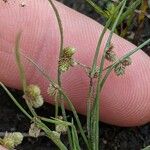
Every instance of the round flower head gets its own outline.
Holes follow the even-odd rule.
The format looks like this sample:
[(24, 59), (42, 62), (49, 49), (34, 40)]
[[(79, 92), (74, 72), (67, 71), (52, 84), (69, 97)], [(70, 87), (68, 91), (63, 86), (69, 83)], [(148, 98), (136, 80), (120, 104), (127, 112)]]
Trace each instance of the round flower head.
[(27, 86), (25, 93), (24, 98), (29, 101), (31, 105), (35, 108), (38, 108), (42, 106), (44, 102), (43, 99), (43, 97), (41, 95), (41, 91), (39, 87), (35, 85), (30, 84), (32, 85)]
[(35, 138), (39, 137), (41, 129), (37, 127), (38, 126), (34, 123), (33, 123), (30, 125), (29, 134), (31, 137), (35, 137)]
[(26, 90), (26, 94), (29, 98), (33, 99), (37, 97), (37, 96), (41, 94), (40, 88), (38, 86), (34, 85), (30, 84), (32, 85), (27, 86)]
[(105, 57), (108, 61), (113, 62), (117, 60), (117, 56), (115, 52), (113, 50), (114, 47), (113, 44), (112, 43), (106, 52), (106, 53)]
[(58, 92), (58, 88), (60, 88), (56, 85), (49, 84), (49, 86), (47, 90), (47, 93), (51, 96), (55, 96)]
[(132, 61), (130, 57), (127, 58), (122, 61), (122, 63), (124, 66), (128, 66), (132, 64)]
[(112, 62), (116, 61), (117, 57), (114, 51), (107, 51), (105, 57), (108, 61)]
[(12, 137), (14, 140), (14, 142), (15, 146), (16, 146), (22, 143), (23, 139), (23, 135), (19, 132), (14, 132), (13, 134), (12, 132)]
[(38, 108), (42, 106), (44, 102), (43, 99), (44, 98), (40, 95), (38, 96), (37, 96), (35, 100), (31, 102), (33, 107), (36, 108)]
[(4, 138), (3, 141), (2, 145), (8, 149), (12, 150), (13, 149), (15, 148), (14, 142), (15, 141), (9, 138)]
[(75, 48), (67, 47), (63, 49), (63, 56), (61, 57), (70, 58), (73, 56), (73, 53), (74, 55), (76, 51)]
[(119, 64), (115, 66), (114, 71), (115, 72), (117, 76), (124, 75), (125, 73), (125, 66), (121, 63), (119, 63)]
[(67, 132), (68, 126), (67, 125), (59, 124), (60, 125), (56, 125), (56, 132), (60, 133), (64, 133)]
[(19, 132), (15, 132), (13, 133), (6, 133), (3, 139), (2, 140), (3, 146), (4, 146), (9, 149), (14, 149), (17, 145), (21, 144), (23, 139), (23, 135)]
[(61, 72), (65, 72), (70, 68), (72, 60), (71, 62), (71, 59), (66, 58), (62, 58), (59, 62), (59, 68)]

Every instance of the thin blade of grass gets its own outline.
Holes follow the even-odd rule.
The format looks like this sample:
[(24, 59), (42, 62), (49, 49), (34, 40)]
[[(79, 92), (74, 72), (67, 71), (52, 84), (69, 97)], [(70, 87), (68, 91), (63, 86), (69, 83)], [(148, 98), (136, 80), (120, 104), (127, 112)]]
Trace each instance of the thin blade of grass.
[[(106, 45), (104, 49), (104, 50), (100, 64), (98, 77), (98, 81), (100, 81), (101, 78), (104, 66), (106, 52), (109, 48), (111, 44), (111, 40), (114, 33), (116, 27), (119, 20), (119, 18), (120, 18), (125, 6), (126, 2), (126, 0), (121, 1), (123, 2), (123, 4), (121, 9), (115, 21), (111, 31), (110, 32), (108, 39), (106, 43)], [(98, 85), (100, 85), (100, 82), (97, 84), (97, 87), (100, 87)], [(92, 107), (94, 108), (96, 104), (95, 102), (95, 105)]]
[(120, 25), (129, 15), (134, 13), (135, 9), (141, 4), (142, 0), (136, 0), (132, 5), (128, 7), (126, 11), (124, 12), (119, 20), (118, 25)]
[[(77, 131), (74, 125), (73, 127), (72, 125), (71, 130), (72, 137), (73, 145), (73, 150), (81, 150), (79, 143), (79, 141)], [(72, 120), (72, 124), (74, 124), (73, 119)]]
[[(90, 126), (91, 110), (91, 100), (93, 93), (92, 89), (94, 88), (93, 86), (92, 79), (95, 73), (97, 62), (97, 58), (98, 60), (99, 53), (103, 38), (106, 32), (110, 25), (113, 20), (113, 17), (109, 18), (102, 32), (101, 34), (100, 32), (100, 35), (97, 45), (95, 53), (93, 60), (91, 71), (90, 76), (91, 76), (90, 79), (89, 88), (87, 102), (87, 127), (88, 137), (90, 140)], [(122, 4), (121, 2), (117, 7), (116, 6), (115, 12), (113, 16), (115, 16), (115, 15), (119, 10)]]
[(123, 0), (123, 4), (119, 13), (115, 21), (109, 36), (105, 46), (104, 50), (100, 64), (100, 66), (98, 76), (98, 80), (96, 90), (96, 96), (93, 107), (91, 113), (91, 120), (92, 134), (91, 138), (95, 138), (93, 139), (91, 139), (93, 148), (95, 150), (99, 150), (99, 106), (100, 108), (99, 103), (99, 97), (101, 78), (104, 65), (105, 60), (105, 56), (106, 52), (109, 48), (111, 43), (111, 41), (114, 31), (116, 28), (118, 22), (121, 16), (121, 14), (122, 14), (126, 4), (126, 0)]
[[(64, 38), (63, 33), (63, 28), (61, 19), (58, 11), (55, 5), (52, 0), (48, 0), (50, 3), (53, 9), (56, 16), (59, 28), (60, 34), (60, 47), (59, 56), (59, 60), (61, 59), (63, 51)], [(58, 116), (58, 111), (59, 99), (60, 101), (61, 109), (64, 120), (68, 121), (67, 120), (66, 114), (64, 106), (64, 100), (63, 102), (61, 94), (59, 91), (58, 98), (56, 99), (55, 108), (55, 116)], [(63, 86), (61, 84), (61, 72), (59, 68), (59, 64), (57, 70), (57, 80), (59, 87)], [(72, 146), (73, 144), (71, 140), (71, 132), (68, 127), (68, 137), (70, 145), (71, 150), (72, 148)]]
[(108, 18), (108, 16), (106, 12), (104, 11), (103, 10), (103, 9), (91, 0), (85, 0), (86, 2), (90, 4), (90, 6), (92, 6), (94, 8), (95, 12), (96, 12), (101, 15), (107, 18)]
[(59, 124), (66, 126), (72, 126), (72, 123), (61, 120), (54, 118), (51, 117), (51, 120), (50, 118), (46, 118), (44, 117), (38, 116), (39, 119), (45, 122), (52, 123), (52, 124), (61, 125)]
[[(63, 49), (64, 38), (63, 33), (64, 35), (63, 30), (63, 28), (61, 19), (58, 11), (55, 5), (52, 0), (48, 0), (53, 9), (56, 16), (57, 21), (59, 29), (60, 35), (60, 44), (59, 57), (58, 59), (60, 60), (62, 55)], [(66, 114), (65, 111), (63, 102), (61, 100), (61, 95), (59, 92), (58, 96), (60, 100), (62, 112), (65, 119), (66, 119), (65, 114)], [(57, 70), (57, 78), (58, 84), (61, 88), (61, 73), (58, 67)], [(57, 101), (55, 105), (55, 116), (58, 116), (58, 108), (59, 102), (57, 97)]]
[[(25, 75), (24, 67), (22, 63), (21, 64), (20, 51), (20, 44), (21, 36), (21, 32), (19, 32), (16, 37), (15, 47), (14, 51), (15, 49), (15, 55), (17, 64), (19, 71), (19, 75), (22, 85), (24, 94), (26, 92), (27, 84), (26, 78)], [(27, 102), (29, 101), (25, 99), (27, 105), (30, 111), (35, 118), (37, 115), (36, 113), (29, 102)]]
[(6, 92), (11, 99), (15, 104), (27, 117), (32, 120), (32, 116), (31, 115), (30, 116), (28, 112), (27, 114), (27, 112), (18, 102), (15, 98), (9, 91), (4, 84), (0, 82), (0, 84), (2, 87)]
[(21, 33), (20, 31), (17, 35), (16, 39), (15, 48), (15, 53), (16, 61), (18, 66), (20, 79), (22, 83), (23, 89), (24, 93), (27, 86), (26, 80), (25, 73), (23, 66), (21, 62), (21, 60), (19, 52), (20, 46)]

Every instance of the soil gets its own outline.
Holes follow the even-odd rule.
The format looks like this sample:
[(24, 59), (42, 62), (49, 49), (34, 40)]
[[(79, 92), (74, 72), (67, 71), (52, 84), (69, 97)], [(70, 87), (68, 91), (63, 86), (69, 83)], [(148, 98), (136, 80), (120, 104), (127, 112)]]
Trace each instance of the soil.
[[(128, 128), (126, 128), (118, 127), (106, 124), (100, 122), (100, 142), (101, 150), (140, 150), (145, 147), (149, 145), (150, 145), (150, 124), (145, 125), (140, 127)], [(23, 133), (27, 133), (30, 125), (30, 120), (27, 119), (18, 109), (10, 99), (6, 93), (0, 87), (0, 136), (2, 136), (6, 131), (10, 132), (19, 131)], [(57, 150), (58, 149), (50, 140), (45, 137), (33, 138), (29, 137), (25, 137), (21, 145), (20, 145), (15, 149), (20, 150), (49, 150), (49, 149), (53, 150)], [(100, 17), (87, 5), (85, 5), (85, 1), (81, 0), (58, 0), (60, 1), (84, 14), (89, 16), (101, 23), (105, 22), (104, 21), (104, 18)], [(145, 20), (141, 30), (141, 34), (139, 35), (138, 33), (138, 40), (133, 40), (131, 41), (137, 45), (138, 45), (148, 38), (150, 38), (150, 19), (146, 18), (145, 19)], [(54, 106), (53, 106), (49, 104), (45, 103), (43, 107), (37, 110), (38, 114), (44, 116), (53, 116), (54, 114)], [(18, 99), (22, 99), (22, 92), (14, 89), (10, 89), (14, 96), (18, 98)], [(66, 145), (68, 145), (67, 135), (63, 135), (61, 138)], [(145, 46), (144, 50), (149, 56), (150, 54), (150, 45), (146, 47)], [(105, 0), (105, 3), (99, 0), (97, 1), (100, 5), (105, 6), (107, 2), (107, 0)], [(83, 126), (85, 125), (85, 118), (84, 116), (80, 116)], [(131, 29), (132, 32), (135, 32), (137, 27), (135, 23)], [(25, 108), (26, 107), (23, 100), (19, 100)], [(81, 140), (82, 149), (85, 150), (87, 149), (82, 145), (82, 141)], [(68, 111), (66, 114), (70, 116), (72, 113)]]

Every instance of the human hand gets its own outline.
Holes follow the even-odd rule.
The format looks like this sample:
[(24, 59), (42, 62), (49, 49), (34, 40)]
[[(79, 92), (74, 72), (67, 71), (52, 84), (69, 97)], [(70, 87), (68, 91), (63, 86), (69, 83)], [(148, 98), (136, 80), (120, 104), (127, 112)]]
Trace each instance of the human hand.
[[(29, 0), (22, 8), (19, 0), (6, 2), (0, 1), (0, 71), (0, 80), (6, 85), (14, 88), (21, 89), (21, 86), (18, 73), (18, 69), (16, 64), (13, 50), (17, 33), (22, 30), (21, 48), (25, 54), (34, 60), (48, 72), (52, 79), (56, 79), (58, 57), (59, 53), (59, 32), (57, 22), (53, 11), (47, 0)], [(122, 77), (117, 77), (113, 72), (110, 76), (105, 85), (102, 93), (100, 102), (101, 108), (100, 117), (101, 121), (112, 124), (122, 126), (132, 126), (144, 124), (150, 121), (150, 80), (149, 76), (150, 72), (150, 59), (144, 52), (140, 51), (132, 57), (133, 63), (126, 71), (126, 74)], [(75, 55), (75, 59), (89, 66), (91, 65), (100, 31), (102, 31), (102, 26), (94, 21), (72, 10), (57, 2), (55, 2), (61, 17), (64, 29), (64, 34), (65, 46), (71, 46), (76, 47), (77, 51)], [(83, 69), (76, 67), (71, 69), (63, 75), (63, 87), (79, 113), (85, 114), (86, 110), (86, 99), (88, 88), (88, 78)], [(28, 83), (36, 84), (41, 87), (45, 100), (53, 104), (53, 101), (47, 96), (47, 88), (49, 83), (40, 75), (28, 61), (22, 59), (24, 64)], [(114, 50), (120, 57), (136, 46), (114, 34), (112, 42), (114, 46)], [(101, 54), (104, 47), (109, 32), (107, 32), (101, 50)]]
[(7, 150), (7, 149), (3, 147), (0, 145), (0, 150)]

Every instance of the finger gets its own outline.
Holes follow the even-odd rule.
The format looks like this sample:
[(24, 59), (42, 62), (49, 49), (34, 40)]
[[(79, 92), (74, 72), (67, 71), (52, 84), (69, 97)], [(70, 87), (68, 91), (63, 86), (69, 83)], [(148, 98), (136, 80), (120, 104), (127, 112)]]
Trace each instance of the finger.
[(0, 145), (0, 150), (7, 150), (7, 149), (3, 147)]
[[(36, 61), (44, 68), (45, 68), (52, 78), (56, 80), (58, 56), (59, 52), (59, 32), (55, 16), (52, 9), (46, 0), (44, 2), (32, 0), (27, 3), (25, 7), (21, 8), (18, 1), (14, 2), (10, 2), (7, 4), (2, 4), (0, 7), (0, 40), (1, 44), (0, 51), (0, 61), (1, 59), (0, 67), (2, 71), (0, 73), (0, 80), (10, 87), (21, 88), (20, 82), (18, 77), (18, 73), (12, 49), (14, 47), (16, 34), (20, 29), (23, 31), (21, 43), (21, 48), (27, 56), (31, 57)], [(116, 125), (127, 126), (132, 126), (146, 123), (150, 121), (150, 93), (148, 92), (150, 89), (150, 80), (149, 76), (150, 72), (150, 60), (148, 56), (142, 52), (139, 52), (132, 57), (133, 62), (132, 66), (127, 69), (125, 76), (119, 78), (113, 73), (111, 74), (104, 87), (100, 101), (100, 111), (101, 109), (100, 117), (102, 121)], [(86, 65), (90, 66), (91, 65), (95, 50), (99, 35), (103, 27), (94, 21), (66, 7), (59, 3), (55, 2), (60, 14), (62, 20), (64, 31), (64, 40), (65, 46), (71, 46), (76, 47), (77, 51), (75, 55), (75, 59)], [(63, 87), (71, 99), (78, 112), (85, 114), (86, 112), (86, 102), (89, 80), (84, 70), (78, 67), (76, 67), (71, 69), (63, 75)], [(49, 83), (39, 74), (37, 73), (29, 62), (23, 60), (26, 72), (28, 83), (32, 83), (37, 84), (42, 87), (43, 93), (47, 101), (52, 102), (52, 100), (48, 98), (46, 91)], [(124, 54), (135, 47), (135, 46), (114, 34), (112, 42), (114, 46), (114, 50), (120, 57)], [(101, 54), (104, 47), (104, 44), (107, 39), (109, 32), (106, 33), (101, 50)]]

